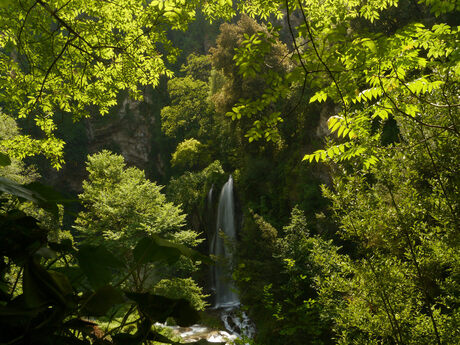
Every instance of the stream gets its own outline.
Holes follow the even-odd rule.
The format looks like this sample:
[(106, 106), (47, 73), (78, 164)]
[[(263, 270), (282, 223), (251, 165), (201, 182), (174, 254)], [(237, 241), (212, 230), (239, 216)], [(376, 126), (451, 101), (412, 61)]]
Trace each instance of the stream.
[[(217, 207), (216, 221), (209, 236), (209, 253), (218, 259), (211, 269), (211, 282), (214, 299), (212, 310), (221, 320), (225, 330), (220, 330), (197, 324), (190, 327), (168, 326), (176, 335), (180, 336), (185, 343), (194, 342), (204, 339), (211, 343), (234, 345), (235, 340), (243, 337), (251, 339), (255, 334), (255, 327), (247, 315), (241, 308), (238, 292), (233, 281), (232, 276), (234, 250), (231, 245), (236, 239), (237, 228), (235, 222), (235, 210), (233, 184), (233, 179), (231, 175), (220, 191)], [(209, 213), (214, 214), (213, 199), (213, 186), (209, 191), (207, 201), (207, 209)]]
[(217, 343), (229, 345), (233, 344), (235, 340), (244, 336), (251, 339), (255, 334), (255, 328), (245, 312), (242, 311), (238, 308), (229, 308), (220, 310), (220, 317), (226, 330), (217, 330), (200, 324), (196, 324), (189, 327), (171, 326), (165, 326), (162, 324), (158, 324), (158, 325), (170, 328), (176, 335), (180, 336), (185, 343), (195, 342), (204, 339), (211, 343)]

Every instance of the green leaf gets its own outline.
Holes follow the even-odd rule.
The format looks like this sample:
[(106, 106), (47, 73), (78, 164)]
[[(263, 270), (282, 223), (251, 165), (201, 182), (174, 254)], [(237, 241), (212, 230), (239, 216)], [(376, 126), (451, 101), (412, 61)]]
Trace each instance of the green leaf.
[(376, 47), (375, 42), (369, 39), (365, 39), (364, 41), (363, 39), (362, 45), (366, 47), (373, 53), (377, 53), (377, 51)]
[(16, 182), (3, 177), (0, 177), (0, 191), (31, 201), (37, 203), (38, 203), (42, 200), (38, 200), (36, 195), (31, 191), (25, 187), (17, 183)]
[(49, 202), (56, 202), (54, 203), (69, 201), (65, 199), (64, 199), (61, 193), (57, 191), (53, 188), (50, 186), (37, 182), (33, 182), (28, 184), (24, 185), (24, 187), (33, 192)]
[(164, 239), (156, 235), (149, 235), (155, 241), (157, 245), (164, 247), (177, 249), (182, 255), (191, 259), (195, 261), (200, 261), (207, 264), (213, 264), (213, 260), (209, 256), (201, 254), (199, 252), (189, 248), (186, 246), (178, 243), (174, 243), (170, 241)]
[(137, 244), (133, 251), (133, 255), (135, 260), (138, 264), (144, 264), (148, 262), (152, 262), (165, 261), (170, 264), (172, 264), (178, 261), (181, 255), (181, 251), (176, 248), (172, 247), (160, 246), (154, 238), (142, 238)]
[(330, 126), (330, 131), (333, 133), (334, 132), (341, 126), (342, 126), (341, 122), (339, 122), (337, 121), (331, 128)]
[(11, 160), (10, 160), (9, 156), (1, 152), (0, 153), (0, 166), (7, 166), (11, 164)]
[(333, 146), (332, 148), (335, 154), (337, 155), (341, 153), (340, 148), (337, 146)]
[(32, 259), (25, 266), (23, 276), (23, 293), (26, 306), (30, 308), (35, 308), (50, 304), (55, 304), (70, 305), (70, 301), (66, 299), (66, 296), (72, 293), (72, 288), (67, 278), (64, 274), (52, 271), (48, 271)]
[(323, 90), (316, 92), (314, 96), (311, 97), (309, 103), (314, 103), (312, 102), (318, 101), (320, 103), (327, 100), (327, 95)]
[(94, 316), (104, 316), (114, 305), (120, 304), (124, 302), (123, 294), (122, 291), (113, 287), (108, 285), (100, 288), (93, 293), (84, 303), (84, 307), (82, 311), (83, 315)]
[(112, 280), (112, 276), (119, 268), (123, 267), (123, 263), (109, 251), (102, 246), (82, 245), (79, 249), (77, 256), (80, 266), (92, 286), (97, 289), (106, 285)]
[(189, 326), (194, 324), (199, 320), (199, 316), (196, 310), (192, 308), (189, 302), (184, 299), (173, 299), (158, 295), (154, 295), (149, 293), (143, 293), (125, 292), (127, 297), (137, 303), (140, 310), (154, 320), (160, 322), (165, 322), (167, 318), (172, 317), (176, 321), (179, 326)]
[(73, 293), (73, 289), (71, 284), (67, 276), (63, 273), (49, 270), (48, 272), (55, 284), (59, 289), (63, 296), (67, 296), (72, 294)]
[(40, 183), (35, 182), (28, 185), (21, 185), (13, 181), (3, 177), (0, 177), (0, 191), (4, 192), (35, 203), (42, 208), (52, 213), (57, 217), (58, 215), (58, 208), (56, 202), (58, 200), (63, 200), (59, 193), (55, 191), (50, 187), (44, 185)]

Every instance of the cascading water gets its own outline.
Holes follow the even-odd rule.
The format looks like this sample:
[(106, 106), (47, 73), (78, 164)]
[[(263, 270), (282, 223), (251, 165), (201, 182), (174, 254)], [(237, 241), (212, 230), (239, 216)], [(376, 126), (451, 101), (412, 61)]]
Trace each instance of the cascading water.
[[(230, 337), (238, 337), (245, 336), (251, 338), (255, 335), (254, 325), (244, 312), (239, 309), (240, 305), (239, 297), (237, 293), (232, 279), (233, 251), (231, 248), (236, 240), (235, 211), (233, 187), (233, 179), (231, 175), (222, 188), (217, 205), (217, 216), (215, 230), (209, 233), (210, 249), (210, 253), (217, 257), (217, 263), (212, 267), (211, 282), (215, 296), (214, 308), (221, 309), (220, 314), (221, 318)], [(213, 187), (210, 188), (207, 202), (208, 212), (212, 212), (213, 208)], [(213, 224), (211, 220), (209, 224)]]
[(217, 216), (215, 227), (214, 224), (214, 207), (213, 196), (214, 184), (210, 189), (207, 196), (207, 219), (208, 237), (210, 245), (210, 253), (217, 257), (217, 263), (212, 267), (211, 278), (211, 285), (215, 295), (215, 299), (214, 308), (217, 309), (226, 331), (211, 329), (205, 326), (197, 324), (190, 327), (166, 326), (163, 324), (157, 324), (157, 326), (170, 328), (175, 333), (182, 337), (183, 341), (186, 343), (203, 339), (210, 343), (233, 344), (236, 339), (244, 337), (251, 338), (255, 335), (255, 327), (244, 311), (240, 310), (240, 301), (232, 280), (232, 275), (233, 251), (228, 247), (234, 244), (236, 239), (235, 210), (233, 190), (233, 180), (231, 175), (224, 185), (220, 194), (217, 206)]
[(228, 248), (228, 244), (233, 244), (236, 238), (235, 216), (235, 212), (233, 190), (233, 180), (231, 175), (224, 185), (220, 194), (218, 205), (216, 227), (216, 231), (211, 238), (211, 254), (218, 256), (218, 261), (213, 268), (213, 277), (212, 281), (214, 286), (215, 296), (215, 308), (234, 308), (239, 306), (240, 302), (233, 283), (231, 275), (233, 256), (232, 251)]
[[(209, 248), (210, 255), (213, 251), (212, 246), (213, 248), (214, 237), (215, 233), (214, 216), (213, 197), (214, 185), (213, 183), (207, 195), (207, 201), (206, 205), (207, 205), (206, 211), (207, 215), (207, 229)], [(209, 277), (210, 281), (210, 285), (214, 293), (215, 286), (214, 275), (214, 269), (212, 268), (210, 272), (210, 276)]]

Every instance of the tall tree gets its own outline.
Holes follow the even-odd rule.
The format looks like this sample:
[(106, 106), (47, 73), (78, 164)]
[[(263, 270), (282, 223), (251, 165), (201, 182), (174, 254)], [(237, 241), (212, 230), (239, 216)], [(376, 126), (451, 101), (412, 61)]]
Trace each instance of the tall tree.
[(174, 0), (158, 1), (123, 0), (109, 1), (61, 0), (57, 1), (37, 0), (3, 0), (0, 6), (0, 74), (2, 82), (0, 88), (0, 102), (7, 111), (19, 118), (25, 118), (36, 126), (41, 134), (33, 136), (28, 132), (4, 143), (9, 149), (11, 155), (22, 157), (43, 153), (57, 169), (61, 166), (64, 142), (55, 136), (56, 122), (53, 117), (56, 110), (64, 111), (76, 120), (88, 116), (95, 107), (103, 115), (117, 102), (118, 90), (128, 90), (133, 98), (139, 99), (142, 94), (140, 87), (158, 84), (160, 76), (172, 74), (166, 64), (175, 60), (179, 50), (173, 46), (167, 36), (167, 30), (184, 30), (195, 17), (196, 9), (202, 3), (202, 10), (207, 14), (225, 14), (229, 7), (227, 2), (178, 1)]
[[(103, 151), (88, 157), (87, 170), (89, 174), (88, 180), (83, 182), (83, 193), (78, 196), (86, 210), (79, 213), (75, 227), (78, 231), (83, 243), (102, 245), (115, 251), (130, 265), (133, 260), (133, 250), (138, 242), (143, 239), (155, 238), (159, 236), (187, 246), (194, 246), (201, 242), (197, 232), (183, 229), (185, 216), (179, 207), (167, 201), (165, 196), (161, 192), (162, 187), (146, 179), (144, 173), (135, 167), (126, 167), (123, 157), (107, 151)], [(139, 291), (151, 289), (157, 281), (163, 266), (159, 265), (160, 269), (155, 269), (152, 265), (148, 271), (145, 266), (141, 266), (132, 274), (131, 287)], [(193, 263), (187, 261), (182, 264), (182, 272), (189, 273), (194, 268)], [(181, 272), (179, 265), (175, 272)]]
[[(458, 322), (459, 188), (459, 102), (458, 89), (460, 56), (458, 47), (459, 37), (458, 21), (459, 3), (454, 1), (421, 1), (418, 5), (405, 1), (319, 1), (241, 2), (239, 8), (261, 18), (270, 16), (285, 17), (293, 40), (293, 55), (296, 66), (280, 85), (283, 89), (299, 83), (316, 91), (308, 102), (333, 103), (336, 109), (330, 113), (328, 126), (332, 134), (325, 148), (305, 156), (305, 160), (329, 162), (334, 184), (323, 192), (331, 199), (341, 230), (339, 234), (352, 249), (345, 255), (338, 254), (339, 249), (314, 248), (318, 265), (323, 267), (315, 283), (326, 311), (326, 319), (333, 322), (339, 343), (438, 344), (458, 343), (460, 336), (456, 326)], [(235, 119), (252, 116), (254, 107), (265, 107), (268, 98), (273, 105), (283, 94), (280, 90), (273, 99), (269, 90), (253, 102), (241, 100), (232, 108), (230, 115)], [(238, 61), (240, 73), (244, 73), (264, 50), (248, 39), (248, 49), (235, 51), (234, 59)], [(264, 126), (254, 126), (253, 141), (263, 136), (271, 138)], [(274, 125), (283, 118), (281, 113)]]

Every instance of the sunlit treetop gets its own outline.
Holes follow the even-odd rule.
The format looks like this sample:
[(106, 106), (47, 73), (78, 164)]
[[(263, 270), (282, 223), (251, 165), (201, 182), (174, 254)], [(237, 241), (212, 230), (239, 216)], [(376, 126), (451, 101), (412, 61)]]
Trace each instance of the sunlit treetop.
[[(240, 9), (244, 9), (249, 15), (261, 19), (282, 17), (293, 45), (290, 57), (295, 66), (277, 78), (270, 77), (261, 97), (250, 99), (240, 99), (227, 114), (234, 119), (252, 119), (255, 111), (264, 111), (267, 115), (261, 120), (254, 121), (253, 126), (246, 134), (249, 141), (266, 140), (279, 140), (278, 126), (292, 111), (290, 107), (277, 111), (276, 105), (280, 103), (294, 90), (300, 90), (297, 103), (307, 107), (309, 103), (324, 102), (333, 105), (328, 124), (332, 134), (338, 136), (336, 144), (305, 156), (308, 161), (330, 161), (359, 159), (366, 169), (378, 162), (377, 151), (384, 125), (377, 132), (372, 124), (396, 120), (398, 126), (402, 120), (421, 125), (424, 129), (446, 131), (451, 135), (460, 136), (458, 121), (459, 102), (457, 85), (460, 74), (459, 28), (455, 19), (460, 15), (460, 2), (454, 0), (400, 1), (379, 1), (341, 0), (321, 1), (303, 0), (271, 1), (255, 0), (240, 3)], [(241, 75), (259, 71), (264, 48), (257, 36), (253, 36), (244, 42), (244, 49), (235, 50), (234, 61)], [(369, 138), (373, 143), (364, 145)]]
[(3, 111), (19, 118), (27, 118), (39, 128), (42, 134), (33, 138), (26, 133), (3, 143), (9, 154), (20, 158), (43, 153), (57, 169), (63, 162), (63, 141), (55, 137), (56, 124), (52, 118), (57, 110), (70, 114), (76, 120), (86, 117), (96, 109), (103, 115), (117, 102), (116, 98), (119, 90), (128, 90), (131, 97), (139, 100), (142, 96), (141, 88), (147, 85), (157, 86), (160, 76), (172, 76), (166, 64), (174, 62), (179, 52), (167, 37), (167, 30), (186, 30), (188, 24), (195, 19), (196, 8), (202, 7), (205, 13), (220, 13), (225, 17), (227, 2), (218, 3), (195, 0), (162, 0), (158, 1), (124, 0), (103, 1), (97, 0), (1, 0), (0, 5), (0, 101)]
[[(56, 127), (53, 114), (59, 111), (77, 120), (95, 113), (105, 114), (117, 103), (117, 95), (120, 90), (127, 90), (132, 98), (141, 99), (143, 86), (156, 86), (161, 76), (171, 77), (172, 73), (167, 64), (175, 61), (179, 51), (166, 36), (169, 30), (186, 30), (199, 9), (209, 21), (233, 18), (236, 14), (245, 13), (262, 21), (277, 19), (286, 20), (291, 28), (292, 39), (300, 44), (292, 55), (298, 66), (290, 74), (276, 78), (276, 85), (270, 82), (266, 99), (276, 103), (276, 95), (285, 95), (293, 86), (305, 84), (306, 77), (315, 82), (328, 79), (332, 86), (321, 91), (316, 100), (333, 99), (343, 105), (350, 93), (363, 90), (355, 89), (359, 56), (347, 49), (356, 48), (359, 37), (352, 37), (348, 31), (350, 21), (359, 18), (369, 23), (375, 23), (385, 9), (399, 7), (403, 1), (391, 0), (334, 0), (328, 1), (306, 0), (261, 0), (241, 1), (221, 0), (217, 1), (203, 0), (111, 0), (0, 0), (0, 104), (4, 112), (15, 117), (28, 119), (28, 124), (35, 124), (40, 130), (38, 135), (23, 134), (2, 143), (10, 155), (19, 158), (43, 153), (57, 169), (62, 165), (64, 142), (55, 135)], [(237, 65), (247, 71), (260, 64), (258, 57), (264, 45), (257, 44), (258, 40), (254, 36), (238, 54)], [(436, 17), (460, 10), (458, 0), (420, 0), (420, 4), (429, 8)], [(283, 117), (275, 113), (247, 135), (249, 140), (264, 137), (268, 139), (278, 136), (258, 133), (266, 128), (273, 130)], [(434, 32), (435, 38), (443, 35), (451, 41), (458, 31), (454, 28), (447, 34), (426, 28), (415, 34), (419, 38)], [(407, 55), (415, 51), (422, 57), (426, 52), (427, 48), (411, 47), (400, 53)], [(245, 116), (245, 104), (235, 104), (239, 112), (235, 117)], [(250, 100), (248, 111), (255, 107), (258, 100)], [(324, 70), (323, 74), (311, 74), (315, 70)], [(298, 19), (294, 24), (289, 21), (294, 15)], [(271, 105), (266, 102), (261, 107), (270, 109)]]

